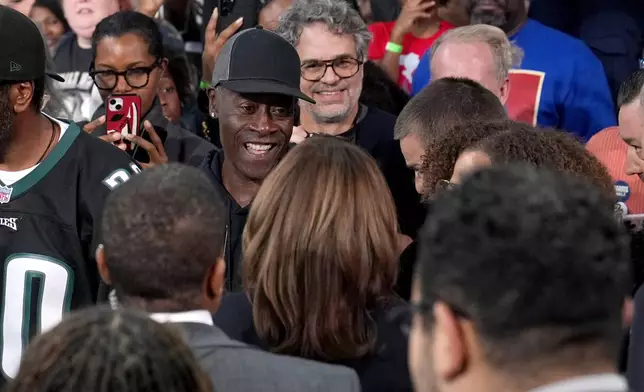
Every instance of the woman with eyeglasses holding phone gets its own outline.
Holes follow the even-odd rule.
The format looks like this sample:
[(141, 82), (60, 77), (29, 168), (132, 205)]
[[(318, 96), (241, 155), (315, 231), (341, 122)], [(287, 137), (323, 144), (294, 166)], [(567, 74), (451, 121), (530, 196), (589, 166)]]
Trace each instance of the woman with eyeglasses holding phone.
[(90, 69), (90, 74), (103, 99), (114, 96), (133, 94), (140, 98), (140, 122), (142, 126), (137, 135), (124, 136), (119, 132), (106, 134), (105, 106), (100, 107), (92, 117), (92, 121), (84, 126), (84, 130), (120, 146), (123, 138), (147, 152), (147, 163), (144, 155), (141, 161), (136, 154), (134, 158), (147, 165), (164, 163), (170, 161), (187, 163), (194, 154), (203, 155), (214, 149), (213, 145), (200, 138), (193, 133), (169, 122), (163, 113), (163, 108), (158, 97), (160, 82), (167, 68), (161, 33), (155, 21), (147, 16), (133, 11), (121, 11), (104, 19), (97, 25), (92, 38), (92, 47), (93, 59)]

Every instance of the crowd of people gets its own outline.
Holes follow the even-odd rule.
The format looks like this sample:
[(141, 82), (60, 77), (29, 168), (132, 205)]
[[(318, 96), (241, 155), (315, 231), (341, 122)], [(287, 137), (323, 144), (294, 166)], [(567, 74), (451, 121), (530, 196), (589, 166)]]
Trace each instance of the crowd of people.
[[(0, 313), (0, 389), (9, 392), (216, 392), (229, 391), (466, 392), (644, 392), (644, 267), (644, 68), (638, 70), (644, 47), (644, 7), (628, 0), (589, 0), (568, 10), (566, 22), (547, 16), (560, 5), (543, 0), (49, 0), (0, 0)], [(122, 117), (114, 117), (115, 98), (131, 105)], [(132, 130), (113, 129), (123, 117)]]

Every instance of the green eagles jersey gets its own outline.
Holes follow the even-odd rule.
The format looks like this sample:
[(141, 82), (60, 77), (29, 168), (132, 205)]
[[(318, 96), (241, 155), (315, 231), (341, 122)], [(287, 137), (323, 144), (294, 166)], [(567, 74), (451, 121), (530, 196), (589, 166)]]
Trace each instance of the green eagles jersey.
[(0, 327), (1, 390), (8, 379), (16, 376), (23, 351), (33, 336), (56, 325), (67, 311), (96, 303), (100, 280), (94, 256), (98, 241), (99, 220), (106, 197), (113, 188), (127, 180), (141, 169), (126, 154), (115, 147), (80, 130), (78, 126), (72, 123), (46, 158), (31, 172), (15, 183), (6, 185), (0, 181), (0, 261), (4, 262), (0, 279), (1, 298)]

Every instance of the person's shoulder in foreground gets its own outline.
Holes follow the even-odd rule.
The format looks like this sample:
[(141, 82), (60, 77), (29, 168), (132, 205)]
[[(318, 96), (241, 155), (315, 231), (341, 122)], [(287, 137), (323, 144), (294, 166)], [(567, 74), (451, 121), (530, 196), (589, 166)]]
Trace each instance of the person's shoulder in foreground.
[(231, 339), (218, 328), (203, 324), (188, 323), (180, 325), (190, 346), (202, 365), (222, 390), (231, 391), (273, 391), (277, 392), (292, 391), (360, 391), (359, 379), (354, 371), (342, 366), (326, 364), (299, 358), (269, 353), (250, 345)]

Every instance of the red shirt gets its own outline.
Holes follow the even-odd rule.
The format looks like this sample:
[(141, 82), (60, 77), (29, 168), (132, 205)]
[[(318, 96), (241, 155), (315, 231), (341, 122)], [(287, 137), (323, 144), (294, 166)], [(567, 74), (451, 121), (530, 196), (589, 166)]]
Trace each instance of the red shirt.
[(624, 204), (620, 206), (621, 212), (631, 214), (640, 214), (644, 213), (644, 183), (638, 175), (633, 175), (627, 176), (624, 171), (628, 146), (620, 137), (618, 127), (611, 127), (603, 130), (593, 136), (588, 142), (586, 146), (589, 151), (593, 154), (604, 164), (615, 183), (615, 188), (618, 204)]
[[(438, 31), (432, 36), (428, 38), (420, 38), (416, 37), (411, 34), (406, 34), (403, 39), (403, 50), (400, 59), (398, 85), (406, 91), (410, 93), (411, 89), (412, 75), (419, 63), (420, 59), (431, 46), (437, 38), (441, 36), (446, 31), (455, 27), (449, 23), (441, 21)], [(378, 22), (372, 24), (368, 27), (373, 36), (368, 52), (368, 58), (371, 60), (381, 60), (384, 56), (386, 51), (385, 48), (390, 38), (395, 22)]]

